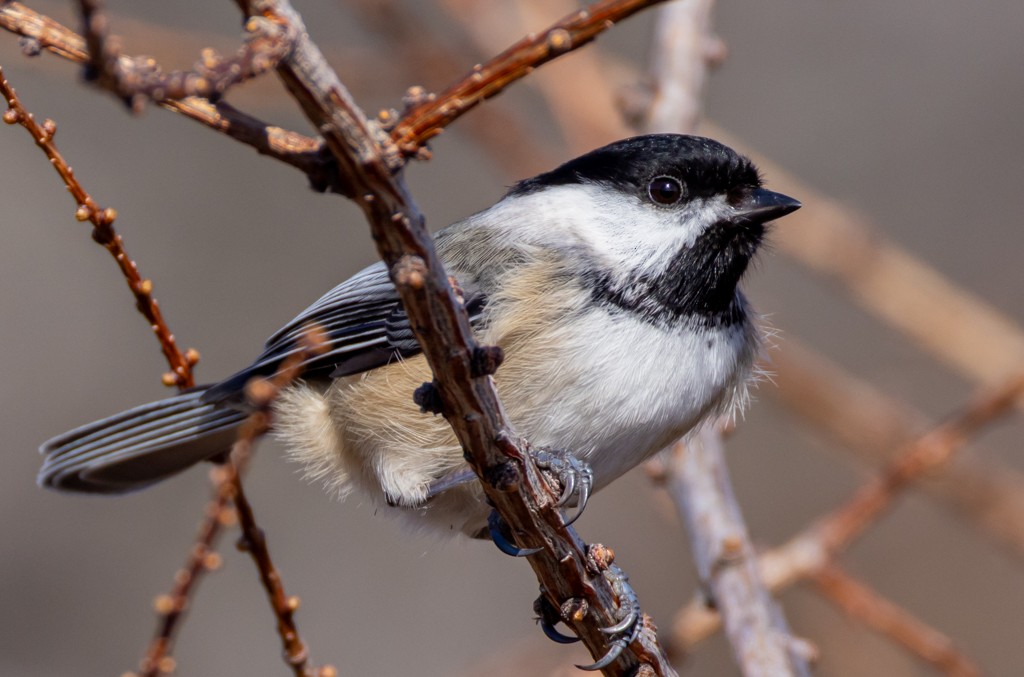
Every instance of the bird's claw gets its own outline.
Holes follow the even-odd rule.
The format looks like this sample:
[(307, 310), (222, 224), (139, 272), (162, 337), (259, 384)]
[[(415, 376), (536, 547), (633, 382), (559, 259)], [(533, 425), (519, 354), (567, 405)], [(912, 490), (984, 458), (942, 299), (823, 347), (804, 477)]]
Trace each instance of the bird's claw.
[(503, 531), (504, 523), (496, 510), (492, 509), (488, 519), (488, 530), (492, 540), (499, 549), (506, 554), (516, 557), (525, 557), (539, 552), (542, 548), (521, 548), (510, 541)]
[(626, 614), (619, 622), (612, 626), (602, 628), (601, 632), (610, 636), (619, 635), (610, 642), (608, 651), (594, 663), (589, 665), (576, 665), (579, 669), (587, 671), (598, 671), (613, 663), (622, 653), (638, 636), (642, 628), (642, 617), (638, 599), (628, 582), (626, 575), (618, 566), (613, 563), (604, 574), (610, 578), (613, 588), (619, 600), (619, 609)]
[(589, 498), (593, 484), (593, 471), (587, 463), (564, 451), (545, 449), (536, 451), (535, 460), (538, 467), (549, 472), (558, 480), (561, 487), (561, 493), (556, 505), (560, 507), (568, 505), (575, 495), (576, 512), (566, 522), (567, 526), (572, 524), (581, 516)]
[(581, 641), (578, 637), (566, 635), (557, 630), (555, 626), (557, 623), (562, 621), (560, 613), (548, 600), (544, 594), (542, 589), (542, 593), (534, 603), (534, 609), (538, 616), (537, 620), (544, 634), (551, 640), (557, 643), (564, 644), (569, 644)]

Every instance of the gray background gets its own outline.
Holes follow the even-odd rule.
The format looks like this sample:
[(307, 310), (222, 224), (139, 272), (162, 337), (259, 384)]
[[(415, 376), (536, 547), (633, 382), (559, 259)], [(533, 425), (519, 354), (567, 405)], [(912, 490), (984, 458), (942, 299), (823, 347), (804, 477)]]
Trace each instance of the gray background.
[[(731, 54), (709, 83), (708, 115), (815, 187), (869, 215), (887, 235), (1020, 322), (1021, 187), (1024, 182), (1024, 4), (1007, 0), (979, 4), (930, 1), (831, 3), (783, 0), (773, 3), (719, 3), (716, 24)], [(0, 129), (0, 346), (0, 415), (5, 433), (0, 492), (0, 675), (115, 675), (134, 668), (153, 629), (152, 601), (182, 562), (209, 489), (204, 471), (196, 470), (144, 493), (113, 500), (58, 495), (35, 488), (38, 442), (67, 428), (164, 395), (161, 357), (107, 253), (92, 243), (57, 178), (22, 130)], [(248, 362), (266, 336), (333, 284), (374, 259), (360, 213), (341, 199), (310, 193), (297, 172), (157, 108), (134, 120), (109, 97), (84, 88), (74, 67), (53, 57), (23, 59), (13, 35), (0, 35), (0, 63), (32, 112), (58, 121), (58, 144), (96, 199), (119, 210), (119, 226), (182, 344), (202, 351), (199, 380), (216, 380)], [(528, 567), (481, 543), (437, 543), (409, 533), (354, 501), (341, 505), (301, 480), (269, 441), (262, 444), (247, 484), (289, 592), (304, 599), (297, 621), (317, 663), (335, 663), (343, 674), (524, 674), (586, 657), (546, 642), (530, 619), (536, 584)], [(939, 505), (912, 493), (843, 560), (853, 571), (954, 638), (993, 675), (1019, 675), (1024, 662), (1024, 577), (1020, 561), (1002, 553)], [(939, 416), (967, 398), (971, 386), (846, 301), (834, 288), (769, 251), (746, 283), (757, 304), (786, 335), (799, 336), (885, 389)], [(738, 493), (758, 543), (777, 543), (847, 496), (865, 470), (810, 434), (763, 392), (729, 448)], [(640, 471), (600, 493), (578, 525), (583, 537), (612, 545), (649, 611), (664, 629), (695, 588), (688, 550), (678, 522)], [(180, 675), (285, 675), (273, 622), (251, 564), (226, 541), (224, 568), (203, 581), (175, 650)], [(113, 3), (114, 31), (126, 37), (126, 52), (155, 54), (166, 67), (188, 67), (203, 44), (232, 52), (239, 24), (232, 3)], [(432, 226), (438, 227), (491, 204), (512, 181), (454, 125), (433, 144), (435, 159), (408, 170), (411, 187)], [(397, 103), (406, 84), (444, 85), (429, 72), (408, 80), (388, 62), (386, 40), (368, 34), (339, 2), (297, 2), (314, 34), (367, 109)], [(811, 592), (796, 590), (783, 596), (793, 628), (822, 648), (821, 675), (924, 675), (930, 670), (838, 614)], [(290, 100), (269, 77), (231, 96), (240, 107), (294, 129), (306, 129)], [(494, 102), (530, 119), (529, 128), (568, 157), (535, 93), (521, 85)], [(651, 14), (619, 26), (598, 48), (639, 65), (646, 58)], [(1020, 423), (998, 425), (980, 439), (985, 450), (1020, 469)], [(690, 674), (735, 674), (723, 641), (704, 645), (686, 666)], [(407, 3), (422, 16), (423, 30), (459, 48), (456, 30), (426, 3)], [(32, 5), (73, 25), (66, 3), (39, 2)], [(558, 68), (572, 77), (573, 55)]]

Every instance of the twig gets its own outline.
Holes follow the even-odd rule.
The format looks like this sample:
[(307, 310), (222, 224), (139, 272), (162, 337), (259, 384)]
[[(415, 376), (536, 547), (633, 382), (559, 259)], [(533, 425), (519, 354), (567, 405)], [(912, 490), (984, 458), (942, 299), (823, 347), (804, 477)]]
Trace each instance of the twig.
[(53, 139), (57, 129), (55, 123), (48, 119), (40, 125), (35, 122), (33, 115), (24, 108), (0, 67), (0, 90), (8, 106), (2, 118), (8, 124), (19, 124), (26, 129), (49, 159), (51, 164), (58, 173), (78, 206), (75, 216), (78, 221), (90, 221), (93, 225), (92, 238), (113, 256), (136, 300), (136, 308), (145, 317), (158, 340), (171, 371), (163, 376), (163, 384), (184, 389), (194, 386), (192, 369), (199, 359), (198, 351), (189, 348), (184, 354), (180, 351), (153, 295), (153, 283), (140, 275), (137, 266), (124, 249), (122, 238), (112, 227), (117, 215), (113, 208), (100, 208), (74, 175), (73, 171), (58, 151)]
[[(333, 160), (325, 150), (321, 140), (271, 125), (244, 113), (222, 101), (215, 103), (196, 97), (187, 97), (179, 100), (165, 100), (156, 102), (158, 106), (177, 113), (254, 148), (258, 152), (295, 167), (307, 175), (313, 188), (321, 192), (328, 190), (338, 192)], [(73, 62), (84, 64), (89, 59), (84, 38), (61, 24), (16, 2), (0, 2), (0, 27), (26, 38), (32, 48), (27, 51), (31, 56), (43, 49)], [(120, 56), (125, 68), (142, 57)]]
[(253, 18), (245, 24), (246, 38), (242, 47), (233, 58), (225, 59), (211, 49), (205, 49), (193, 71), (173, 71), (166, 74), (150, 57), (123, 58), (116, 39), (108, 39), (107, 19), (102, 10), (102, 0), (79, 0), (88, 56), (84, 78), (115, 94), (134, 110), (140, 110), (145, 100), (161, 101), (195, 97), (217, 100), (231, 87), (272, 70), (289, 49), (293, 38), (274, 23)]
[[(850, 500), (782, 545), (760, 556), (761, 576), (771, 591), (777, 592), (818, 572), (847, 547), (873, 522), (910, 483), (944, 462), (976, 432), (983, 426), (1008, 413), (1024, 393), (1024, 373), (1020, 373), (996, 387), (983, 390), (967, 407), (902, 450), (897, 457), (885, 470), (861, 487)], [(672, 635), (674, 645), (683, 651), (720, 629), (721, 619), (698, 599), (688, 604), (675, 618)]]
[(243, 423), (226, 462), (215, 467), (211, 473), (214, 491), (205, 511), (205, 517), (185, 568), (176, 574), (174, 588), (170, 594), (158, 598), (156, 606), (160, 615), (156, 633), (141, 664), (143, 677), (156, 677), (173, 669), (173, 660), (170, 656), (175, 633), (200, 575), (220, 559), (211, 549), (213, 542), (233, 514), (226, 510), (229, 501), (234, 503), (242, 533), (238, 547), (249, 552), (257, 565), (261, 579), (278, 621), (278, 629), (285, 651), (285, 660), (297, 677), (328, 677), (334, 674), (332, 667), (326, 666), (319, 671), (307, 665), (308, 652), (298, 633), (293, 616), (298, 607), (298, 598), (286, 597), (280, 575), (272, 562), (264, 533), (256, 523), (253, 510), (245, 495), (241, 479), (257, 439), (269, 430), (271, 406), (281, 390), (299, 376), (302, 363), (313, 355), (323, 351), (326, 343), (322, 330), (312, 325), (299, 339), (300, 350), (288, 358), (271, 379), (254, 378), (246, 386), (246, 398), (255, 410)]
[(539, 33), (527, 36), (484, 64), (476, 67), (462, 79), (439, 94), (412, 107), (397, 124), (392, 132), (392, 138), (402, 153), (412, 156), (431, 138), (441, 132), (444, 127), (485, 99), (495, 95), (512, 83), (528, 74), (535, 68), (591, 41), (614, 24), (640, 11), (666, 0), (603, 0), (566, 17)]
[(833, 602), (850, 616), (859, 620), (872, 629), (900, 644), (925, 661), (953, 677), (978, 677), (981, 673), (979, 668), (954, 646), (952, 639), (931, 627), (908, 612), (881, 596), (865, 584), (855, 579), (834, 563), (823, 569), (814, 576), (814, 582), (823, 596)]
[[(591, 557), (595, 548), (587, 549), (572, 529), (564, 525), (549, 487), (539, 476), (525, 444), (514, 432), (505, 417), (489, 376), (473, 367), (482, 351), (495, 350), (477, 345), (463, 309), (456, 300), (422, 219), (400, 179), (393, 176), (380, 143), (383, 137), (370, 124), (307, 35), (297, 14), (285, 0), (240, 2), (248, 16), (258, 14), (291, 23), (299, 37), (292, 53), (282, 62), (278, 72), (312, 124), (320, 131), (337, 161), (342, 180), (351, 187), (353, 199), (365, 212), (382, 258), (386, 261), (425, 356), (432, 367), (447, 417), (482, 482), (485, 493), (525, 546), (540, 546), (544, 550), (528, 558), (555, 607), (574, 598), (586, 610), (569, 620), (593, 655), (600, 658), (607, 650), (607, 637), (599, 630), (618, 622), (616, 593), (601, 570), (610, 560)], [(657, 674), (674, 674), (650, 629), (646, 629), (608, 669), (608, 673), (634, 669), (644, 662)]]
[[(596, 146), (630, 135), (631, 129), (623, 123), (615, 108), (615, 100), (609, 85), (609, 71), (603, 55), (594, 50), (583, 50), (574, 55), (572, 78), (560, 77), (548, 70), (541, 68), (526, 81), (542, 93), (571, 150), (580, 153), (590, 150)], [(461, 0), (438, 0), (450, 16), (460, 24), (481, 51), (489, 50), (493, 44), (510, 40), (541, 20), (541, 15), (573, 11), (577, 4), (574, 0), (535, 0), (512, 3), (505, 0), (474, 0), (468, 3)], [(484, 15), (489, 16), (489, 21), (479, 20)], [(525, 143), (530, 141), (528, 136), (520, 141)], [(476, 11), (467, 11), (467, 4)], [(586, 100), (587, 106), (578, 105)]]
[[(418, 155), (426, 141), (435, 136), (446, 126), (486, 98), (493, 96), (540, 65), (588, 43), (614, 23), (663, 0), (604, 0), (587, 9), (576, 12), (539, 34), (542, 38), (524, 39), (469, 73), (436, 97), (431, 96), (409, 109), (390, 132), (398, 150), (387, 154), (386, 159), (391, 170), (397, 170), (408, 156)], [(272, 126), (219, 104), (214, 111), (211, 104), (196, 97), (186, 97), (179, 100), (157, 100), (157, 104), (226, 134), (306, 173), (314, 190), (349, 194), (348, 188), (341, 183), (331, 155), (323, 151), (323, 141)], [(38, 47), (78, 63), (86, 63), (90, 56), (85, 39), (55, 21), (16, 2), (0, 3), (0, 27), (31, 39)], [(159, 71), (150, 59), (117, 55), (115, 70), (131, 71), (140, 59)]]
[[(773, 353), (771, 368), (775, 387), (766, 389), (767, 394), (777, 398), (811, 424), (874, 465), (881, 464), (892, 459), (892, 454), (915, 439), (919, 432), (933, 427), (924, 414), (857, 377), (787, 334), (783, 349)], [(1024, 474), (995, 458), (965, 448), (946, 464), (921, 478), (918, 486), (955, 508), (998, 544), (1006, 547), (1018, 558), (1024, 557)]]
[[(428, 72), (433, 79), (454, 80), (461, 75), (471, 49), (467, 46), (462, 51), (452, 45), (455, 40), (438, 41), (422, 30), (422, 26), (413, 13), (394, 0), (357, 0), (348, 4), (349, 8), (357, 12), (363, 23), (387, 40), (394, 59), (393, 65), (398, 67), (402, 78), (412, 82)], [(460, 118), (460, 129), (492, 151), (491, 159), (509, 169), (512, 176), (532, 175), (555, 164), (557, 158), (554, 154), (541, 152), (534, 144), (522, 142), (530, 136), (520, 117), (493, 103), (475, 109), (474, 114)], [(377, 119), (392, 115), (382, 112)], [(417, 157), (426, 153), (423, 147)]]
[(204, 510), (204, 516), (184, 567), (175, 574), (173, 587), (170, 593), (158, 596), (153, 604), (158, 616), (157, 628), (140, 664), (141, 674), (145, 677), (154, 677), (174, 671), (174, 661), (171, 654), (177, 629), (186, 612), (191, 598), (203, 573), (220, 567), (221, 558), (213, 549), (222, 529), (236, 517), (228, 508), (230, 497), (229, 485), (224, 481), (225, 466), (216, 466), (211, 470), (212, 494)]

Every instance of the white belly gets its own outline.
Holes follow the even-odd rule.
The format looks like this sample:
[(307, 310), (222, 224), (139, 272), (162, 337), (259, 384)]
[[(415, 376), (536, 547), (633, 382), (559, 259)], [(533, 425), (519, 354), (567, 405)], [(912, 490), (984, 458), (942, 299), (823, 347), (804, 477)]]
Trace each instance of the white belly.
[(570, 327), (549, 326), (540, 344), (560, 346), (560, 350), (539, 354), (532, 350), (509, 352), (509, 359), (497, 374), (498, 388), (515, 428), (535, 445), (568, 450), (589, 461), (594, 471), (596, 487), (603, 486), (687, 432), (710, 413), (723, 411), (743, 395), (757, 346), (756, 329), (744, 322), (729, 328), (665, 329), (595, 307), (582, 316), (575, 317)]

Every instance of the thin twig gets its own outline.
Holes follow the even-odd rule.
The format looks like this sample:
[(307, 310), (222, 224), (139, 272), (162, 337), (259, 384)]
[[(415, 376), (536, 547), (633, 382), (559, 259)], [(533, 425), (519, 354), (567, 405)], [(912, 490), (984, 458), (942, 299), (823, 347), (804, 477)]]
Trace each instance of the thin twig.
[[(466, 44), (462, 50), (453, 45), (459, 41), (453, 38), (440, 42), (424, 31), (416, 16), (396, 0), (355, 0), (348, 5), (368, 27), (388, 41), (390, 51), (394, 59), (391, 65), (398, 67), (401, 78), (410, 81), (422, 78), (426, 72), (434, 79), (445, 81), (457, 79), (462, 73), (469, 55), (476, 51)], [(535, 144), (522, 142), (531, 135), (520, 117), (493, 102), (489, 105), (476, 108), (473, 115), (461, 117), (459, 129), (491, 150), (491, 158), (502, 166), (511, 168), (510, 174), (521, 177), (534, 174), (553, 165), (558, 158), (539, 151)], [(378, 120), (388, 119), (392, 112), (380, 112)], [(422, 148), (417, 157), (426, 155), (426, 148)]]
[[(158, 106), (177, 113), (254, 148), (258, 152), (290, 165), (306, 174), (313, 189), (322, 192), (328, 189), (338, 193), (333, 159), (325, 151), (322, 140), (310, 137), (269, 124), (236, 109), (222, 101), (215, 103), (196, 97), (188, 97), (178, 100), (165, 100), (156, 102)], [(45, 50), (76, 63), (85, 64), (89, 58), (84, 38), (61, 24), (17, 2), (0, 2), (0, 27), (21, 36), (30, 41), (29, 55)], [(126, 68), (140, 57), (120, 56)]]
[(431, 138), (437, 135), (450, 123), (485, 99), (492, 97), (517, 80), (524, 77), (537, 67), (591, 41), (614, 24), (642, 10), (666, 0), (604, 0), (567, 16), (541, 32), (527, 36), (484, 64), (476, 66), (463, 78), (435, 97), (430, 97), (408, 110), (392, 131), (392, 138), (403, 155), (413, 155)]
[(269, 430), (271, 421), (271, 405), (282, 389), (299, 377), (302, 363), (314, 354), (323, 351), (326, 344), (323, 331), (312, 325), (299, 339), (300, 350), (288, 358), (271, 379), (255, 378), (246, 385), (246, 398), (255, 411), (243, 422), (228, 458), (211, 472), (213, 494), (205, 511), (205, 516), (185, 568), (176, 574), (174, 587), (169, 595), (158, 597), (156, 606), (160, 615), (156, 632), (141, 663), (142, 677), (156, 677), (173, 669), (172, 649), (175, 636), (199, 576), (214, 563), (219, 563), (219, 557), (210, 550), (222, 527), (235, 515), (227, 510), (228, 503), (233, 501), (242, 533), (239, 546), (252, 555), (278, 622), (278, 630), (285, 652), (285, 660), (297, 677), (329, 677), (335, 670), (328, 665), (318, 671), (307, 664), (308, 651), (298, 632), (293, 616), (298, 607), (298, 598), (286, 597), (280, 575), (272, 561), (263, 531), (256, 522), (253, 510), (245, 495), (241, 479), (257, 439)]
[(153, 604), (158, 614), (157, 628), (140, 663), (141, 674), (145, 677), (154, 677), (174, 671), (174, 660), (171, 655), (177, 630), (183, 619), (202, 574), (220, 567), (221, 558), (213, 549), (223, 527), (235, 521), (235, 513), (228, 508), (231, 496), (228, 484), (224, 481), (225, 467), (220, 465), (211, 469), (212, 495), (204, 509), (204, 516), (184, 567), (175, 574), (173, 587), (170, 593), (158, 596)]
[(218, 100), (231, 87), (271, 71), (289, 50), (293, 38), (278, 25), (255, 17), (245, 23), (245, 42), (234, 57), (226, 60), (211, 49), (204, 50), (193, 71), (174, 71), (165, 73), (151, 57), (123, 58), (117, 39), (108, 38), (108, 21), (103, 11), (102, 0), (78, 0), (88, 56), (84, 78), (112, 92), (134, 110), (140, 110), (146, 100), (160, 102), (191, 97)]
[[(1024, 373), (1019, 373), (996, 387), (984, 389), (960, 412), (930, 431), (902, 450), (886, 469), (861, 487), (850, 500), (782, 545), (760, 556), (761, 576), (772, 591), (777, 592), (818, 572), (844, 550), (871, 524), (879, 518), (896, 497), (916, 479), (942, 464), (974, 434), (984, 426), (1009, 413), (1024, 393)], [(685, 650), (717, 631), (722, 623), (718, 614), (707, 608), (699, 598), (690, 603), (677, 615), (673, 625), (672, 640), (676, 650)]]
[(145, 317), (158, 340), (171, 371), (163, 376), (163, 384), (184, 389), (194, 386), (192, 369), (199, 359), (199, 353), (191, 348), (184, 353), (180, 351), (153, 295), (153, 282), (142, 277), (135, 263), (124, 249), (122, 238), (112, 227), (117, 215), (113, 208), (100, 208), (74, 175), (73, 171), (59, 152), (53, 140), (57, 128), (55, 123), (47, 118), (40, 126), (22, 105), (0, 67), (0, 90), (9, 108), (2, 117), (7, 124), (19, 124), (26, 129), (49, 159), (78, 206), (75, 216), (78, 221), (90, 221), (93, 225), (92, 238), (113, 256), (136, 300), (136, 308)]
[[(293, 24), (299, 37), (292, 53), (282, 62), (278, 72), (312, 124), (320, 131), (338, 162), (340, 175), (368, 219), (381, 256), (387, 264), (426, 357), (433, 370), (446, 415), (483, 484), (484, 491), (524, 546), (538, 546), (544, 549), (529, 560), (556, 609), (568, 600), (579, 600), (585, 612), (568, 619), (595, 658), (608, 650), (608, 638), (599, 630), (617, 623), (618, 597), (601, 569), (610, 562), (588, 555), (592, 554), (571, 528), (565, 526), (550, 488), (540, 477), (524, 442), (516, 435), (506, 419), (489, 376), (478, 369), (480, 351), (494, 350), (477, 345), (463, 308), (456, 300), (424, 224), (402, 181), (393, 175), (380, 144), (382, 137), (363, 114), (302, 27), (301, 19), (285, 0), (241, 2), (248, 17), (257, 14)], [(646, 624), (638, 639), (606, 669), (611, 673), (634, 668), (645, 662), (657, 674), (675, 674)]]
[(819, 592), (850, 616), (862, 622), (870, 628), (900, 644), (920, 658), (952, 677), (979, 677), (981, 670), (955, 646), (951, 638), (926, 624), (906, 610), (889, 601), (833, 563), (818, 572), (813, 579)]

